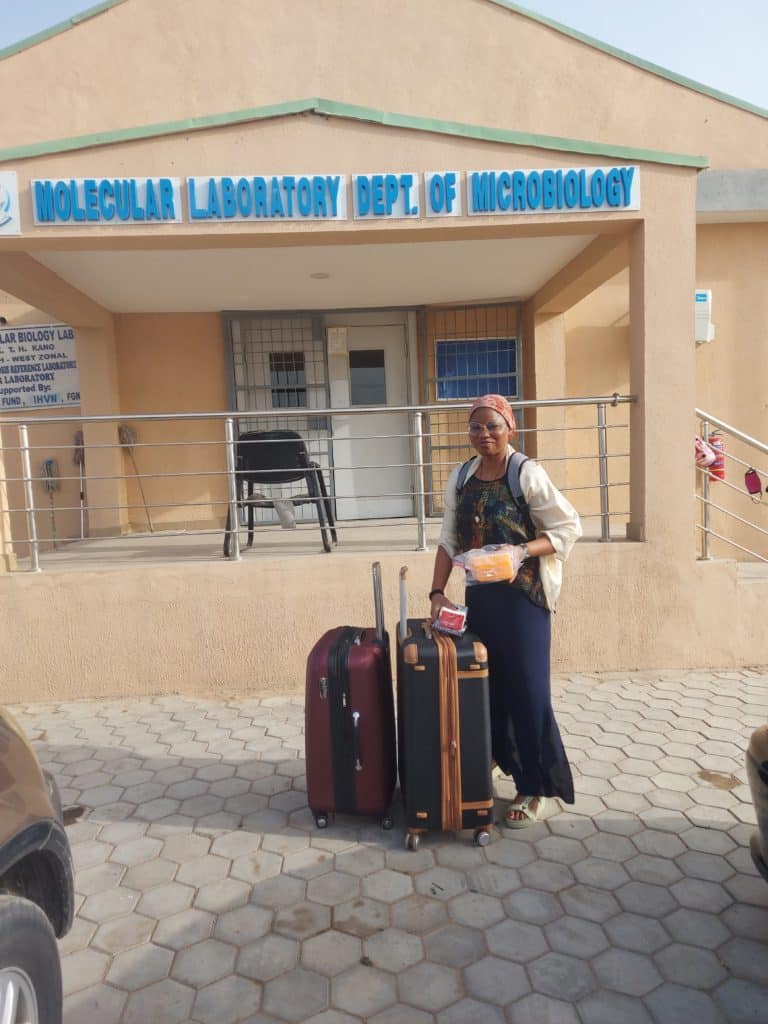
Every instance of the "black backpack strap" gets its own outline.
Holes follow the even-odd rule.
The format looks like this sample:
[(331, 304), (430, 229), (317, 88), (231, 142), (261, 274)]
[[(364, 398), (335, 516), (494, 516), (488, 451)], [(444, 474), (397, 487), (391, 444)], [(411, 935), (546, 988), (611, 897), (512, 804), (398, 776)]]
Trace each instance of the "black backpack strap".
[(523, 493), (520, 481), (521, 467), (528, 461), (528, 457), (519, 451), (515, 451), (510, 457), (507, 464), (507, 483), (512, 497), (523, 519), (529, 539), (536, 539), (536, 529), (532, 521), (528, 504)]
[(459, 469), (456, 482), (456, 488), (457, 494), (461, 491), (465, 484), (469, 473), (469, 470), (473, 462), (475, 457), (473, 457), (462, 464)]

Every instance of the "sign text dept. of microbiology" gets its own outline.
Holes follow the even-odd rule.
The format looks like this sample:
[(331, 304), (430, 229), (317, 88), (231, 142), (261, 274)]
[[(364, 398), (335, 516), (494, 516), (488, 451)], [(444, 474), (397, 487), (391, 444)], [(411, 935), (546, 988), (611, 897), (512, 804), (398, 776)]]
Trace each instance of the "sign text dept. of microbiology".
[(423, 172), (372, 173), (351, 175), (303, 174), (195, 176), (186, 179), (158, 177), (142, 178), (35, 179), (30, 183), (35, 225), (101, 226), (260, 221), (308, 221), (362, 219), (406, 219), (555, 213), (576, 214), (621, 212), (640, 209), (640, 171), (635, 165), (606, 167)]

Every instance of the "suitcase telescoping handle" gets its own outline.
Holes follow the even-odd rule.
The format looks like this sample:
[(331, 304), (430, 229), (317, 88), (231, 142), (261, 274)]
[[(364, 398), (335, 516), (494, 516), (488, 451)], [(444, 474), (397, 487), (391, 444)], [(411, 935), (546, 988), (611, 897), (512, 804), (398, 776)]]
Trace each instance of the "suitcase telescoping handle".
[(376, 638), (379, 643), (383, 643), (385, 634), (383, 601), (381, 575), (381, 567), (379, 562), (374, 562), (372, 566), (373, 587), (376, 630)]
[(403, 566), (400, 570), (399, 575), (400, 618), (400, 641), (404, 644), (407, 634), (407, 585), (406, 581), (407, 573), (407, 566)]

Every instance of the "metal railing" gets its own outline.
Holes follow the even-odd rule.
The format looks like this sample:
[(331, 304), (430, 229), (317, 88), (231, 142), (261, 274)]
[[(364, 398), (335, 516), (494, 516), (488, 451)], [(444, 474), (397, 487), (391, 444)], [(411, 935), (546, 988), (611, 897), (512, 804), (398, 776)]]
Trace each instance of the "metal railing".
[[(697, 468), (697, 474), (701, 490), (695, 496), (701, 507), (701, 521), (695, 524), (701, 535), (700, 560), (712, 560), (711, 543), (713, 538), (730, 548), (734, 548), (760, 562), (768, 563), (768, 543), (762, 540), (763, 552), (738, 541), (721, 530), (714, 530), (712, 524), (713, 510), (729, 525), (737, 523), (742, 527), (738, 540), (759, 544), (762, 538), (768, 538), (768, 500), (762, 501), (763, 489), (762, 482), (759, 495), (750, 495), (744, 484), (737, 486), (728, 479), (730, 469), (741, 474), (755, 469), (758, 480), (768, 480), (768, 470), (756, 465), (756, 460), (744, 459), (728, 445), (723, 449), (724, 467), (722, 476), (714, 475), (711, 468)], [(730, 424), (699, 408), (694, 412), (699, 422), (700, 436), (708, 443), (715, 432), (726, 435), (740, 446), (737, 450), (749, 454), (755, 452), (762, 456), (768, 456), (768, 445), (739, 430)], [(725, 496), (719, 503), (712, 500), (711, 491), (713, 484), (723, 491)], [(737, 509), (749, 510), (756, 514), (751, 520), (738, 513)], [(750, 540), (756, 536), (758, 541)]]
[[(376, 520), (377, 528), (396, 525), (415, 532), (416, 550), (427, 549), (428, 502), (439, 505), (447, 475), (456, 463), (472, 454), (462, 418), (471, 405), (470, 401), (393, 407), (295, 408), (219, 413), (145, 414), (129, 416), (56, 416), (32, 419), (4, 418), (0, 424), (6, 442), (10, 428), (18, 428), (18, 446), (4, 444), (7, 488), (20, 499), (9, 506), (12, 522), (25, 524), (24, 536), (12, 529), (12, 544), (27, 544), (30, 571), (40, 571), (41, 548), (51, 541), (42, 536), (38, 517), (49, 511), (53, 525), (56, 515), (79, 512), (81, 525), (79, 535), (58, 535), (52, 524), (53, 546), (89, 539), (83, 527), (84, 489), (110, 483), (151, 482), (149, 501), (140, 485), (141, 501), (85, 501), (87, 514), (114, 513), (124, 528), (134, 511), (143, 509), (151, 536), (229, 536), (228, 558), (240, 559), (240, 512), (248, 503), (239, 491), (244, 473), (238, 466), (238, 422), (258, 423), (259, 430), (294, 428), (300, 435), (303, 420), (325, 417), (330, 425), (331, 452), (349, 452), (349, 446), (367, 442), (365, 458), (349, 458), (349, 465), (333, 457), (317, 470), (330, 479), (329, 498), (334, 507), (355, 502), (386, 504), (398, 498), (411, 503), (412, 513)], [(628, 517), (629, 511), (611, 509), (610, 493), (613, 488), (628, 487), (628, 439), (609, 450), (609, 432), (628, 431), (628, 422), (608, 423), (608, 411), (635, 401), (634, 396), (618, 395), (516, 402), (514, 409), (595, 409), (593, 422), (520, 429), (517, 445), (525, 450), (534, 435), (540, 446), (558, 433), (571, 439), (594, 435), (594, 450), (571, 453), (565, 441), (561, 451), (538, 457), (554, 474), (577, 462), (596, 472), (594, 480), (584, 476), (561, 487), (585, 519), (599, 519), (601, 541), (611, 541), (611, 519)], [(30, 442), (30, 434), (65, 426), (114, 425), (117, 435), (119, 425), (160, 426), (193, 423), (221, 424), (220, 438), (139, 440), (134, 426), (130, 426), (129, 443), (134, 472), (81, 472), (56, 476), (53, 483), (79, 489), (80, 504), (54, 504), (50, 473), (33, 474), (33, 455), (72, 449), (72, 445)], [(165, 465), (137, 472), (133, 449), (148, 455), (158, 449), (171, 453), (191, 447), (201, 453), (225, 449), (215, 465), (181, 470)], [(149, 510), (209, 509), (220, 522), (228, 514), (229, 531), (222, 526), (163, 530), (158, 521), (154, 525)], [(402, 470), (401, 490), (377, 489), (363, 493), (348, 481), (371, 471), (378, 476), (389, 470)], [(99, 452), (126, 449), (126, 440), (85, 440), (83, 458), (86, 468)], [(196, 480), (204, 480), (208, 490), (203, 500), (180, 500), (167, 492)], [(402, 441), (402, 455), (393, 461), (377, 461), (374, 444)], [(262, 495), (251, 502), (262, 512), (259, 534), (280, 531), (280, 523), (266, 521), (264, 510), (272, 499)], [(426, 443), (431, 438), (439, 439), (441, 448), (455, 455), (444, 460), (425, 459)], [(343, 519), (335, 524), (341, 532), (370, 527), (371, 517)], [(384, 415), (409, 424), (407, 430), (381, 431), (378, 418)], [(376, 428), (361, 422), (359, 431), (350, 433), (350, 422), (366, 416), (377, 416)], [(624, 480), (611, 479), (610, 466), (614, 460), (627, 467)], [(599, 512), (578, 507), (596, 493)], [(124, 534), (115, 526), (113, 540), (136, 536), (136, 531)], [(320, 519), (319, 496), (308, 496), (307, 503), (315, 507)], [(317, 529), (317, 522), (296, 522), (299, 529)], [(8, 471), (11, 459), (19, 465), (16, 475)], [(48, 493), (50, 508), (35, 492)], [(283, 473), (285, 466), (265, 472)], [(340, 419), (345, 421), (343, 432), (338, 429)]]

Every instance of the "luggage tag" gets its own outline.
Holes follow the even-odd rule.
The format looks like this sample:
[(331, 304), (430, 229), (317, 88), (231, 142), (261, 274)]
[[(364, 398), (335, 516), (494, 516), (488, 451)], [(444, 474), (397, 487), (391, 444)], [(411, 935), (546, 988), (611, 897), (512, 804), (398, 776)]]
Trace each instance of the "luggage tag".
[(758, 473), (754, 468), (750, 467), (745, 473), (744, 482), (747, 490), (753, 502), (761, 501), (762, 497), (762, 482)]

